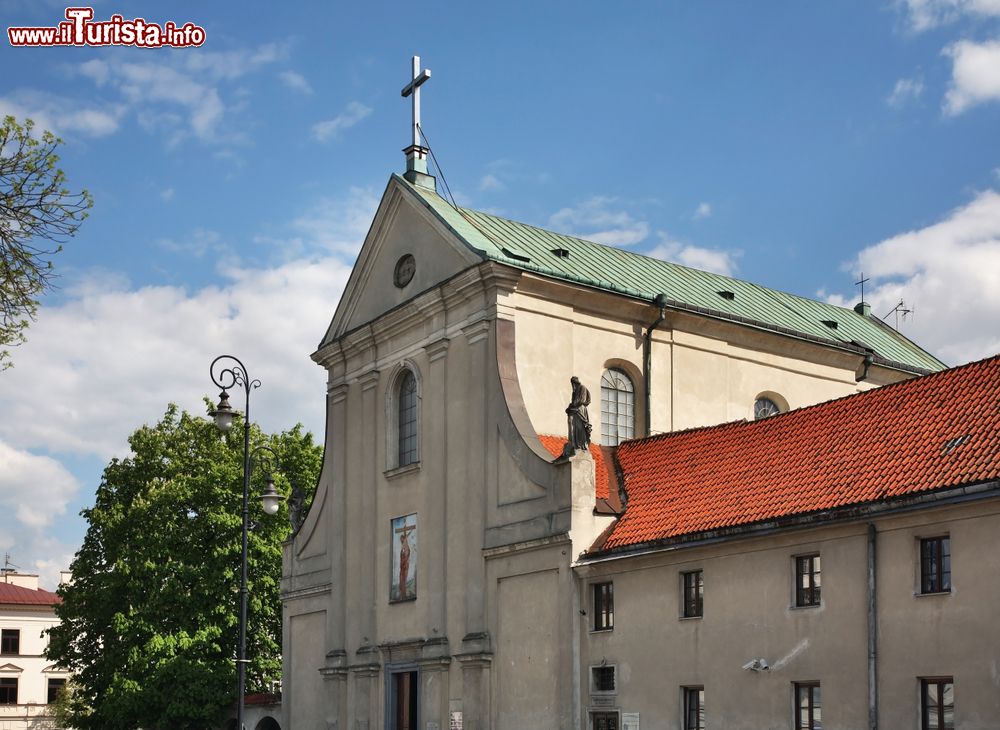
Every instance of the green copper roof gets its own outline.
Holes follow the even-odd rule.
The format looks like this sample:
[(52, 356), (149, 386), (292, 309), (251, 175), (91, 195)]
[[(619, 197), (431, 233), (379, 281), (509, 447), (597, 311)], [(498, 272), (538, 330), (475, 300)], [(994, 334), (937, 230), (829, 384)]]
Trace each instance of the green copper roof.
[(859, 314), (852, 310), (789, 294), (730, 277), (707, 272), (463, 208), (456, 208), (431, 190), (411, 184), (401, 177), (393, 176), (410, 190), (471, 248), (488, 258), (514, 267), (651, 301), (661, 292), (667, 295), (668, 306), (699, 311), (705, 314), (840, 345), (860, 345), (872, 348), (880, 360), (912, 369), (932, 371), (942, 370), (946, 365), (876, 318)]

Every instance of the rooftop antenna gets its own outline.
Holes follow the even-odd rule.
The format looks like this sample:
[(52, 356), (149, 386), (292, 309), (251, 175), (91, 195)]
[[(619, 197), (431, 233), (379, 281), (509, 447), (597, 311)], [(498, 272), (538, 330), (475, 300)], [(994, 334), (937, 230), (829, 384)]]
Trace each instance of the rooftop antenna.
[(862, 270), (860, 281), (855, 282), (855, 286), (861, 285), (861, 299), (859, 303), (854, 306), (854, 311), (863, 316), (868, 316), (871, 311), (870, 305), (865, 301), (864, 294), (864, 284), (870, 280), (870, 278), (866, 278)]
[(18, 567), (10, 562), (10, 557), (11, 557), (9, 552), (5, 552), (3, 569), (0, 572), (7, 573), (13, 573), (17, 571)]
[(895, 314), (895, 322), (894, 329), (899, 330), (900, 314), (905, 323), (907, 316), (913, 315), (915, 311), (913, 307), (907, 308), (903, 300), (901, 299), (895, 307), (882, 317), (883, 322), (891, 315)]

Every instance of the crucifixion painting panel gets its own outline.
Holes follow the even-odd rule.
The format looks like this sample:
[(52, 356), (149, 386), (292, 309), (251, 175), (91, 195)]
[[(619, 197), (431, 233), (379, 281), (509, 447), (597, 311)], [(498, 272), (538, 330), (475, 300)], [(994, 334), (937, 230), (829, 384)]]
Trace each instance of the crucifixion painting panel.
[(417, 559), (418, 555), (417, 540), (417, 517), (415, 513), (391, 519), (391, 549), (390, 602), (413, 600), (416, 596)]

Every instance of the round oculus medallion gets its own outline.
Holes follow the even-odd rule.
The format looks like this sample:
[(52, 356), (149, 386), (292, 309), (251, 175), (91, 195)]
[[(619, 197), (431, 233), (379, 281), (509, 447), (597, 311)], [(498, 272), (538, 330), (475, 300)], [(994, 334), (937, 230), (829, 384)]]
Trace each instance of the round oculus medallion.
[(396, 287), (403, 288), (411, 281), (415, 273), (415, 257), (411, 254), (406, 254), (397, 261), (395, 267), (393, 280)]

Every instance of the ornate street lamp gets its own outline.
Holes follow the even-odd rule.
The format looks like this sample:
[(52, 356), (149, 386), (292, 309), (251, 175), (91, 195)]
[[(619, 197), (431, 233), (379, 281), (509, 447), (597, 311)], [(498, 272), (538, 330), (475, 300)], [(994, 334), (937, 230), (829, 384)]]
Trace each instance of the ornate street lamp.
[(249, 378), (246, 368), (238, 358), (230, 355), (221, 355), (213, 360), (210, 367), (210, 373), (213, 383), (221, 389), (219, 403), (211, 413), (219, 430), (225, 433), (231, 429), (235, 412), (229, 402), (228, 390), (238, 386), (244, 390), (245, 398), (243, 451), (241, 573), (240, 595), (239, 636), (237, 664), (237, 730), (245, 730), (243, 721), (244, 710), (246, 667), (247, 599), (248, 595), (247, 569), (249, 520), (249, 489), (252, 470), (250, 460), (261, 452), (270, 454), (257, 462), (266, 464), (265, 492), (260, 496), (266, 514), (272, 515), (276, 513), (283, 498), (275, 489), (273, 478), (273, 469), (279, 466), (277, 455), (269, 446), (259, 446), (250, 452), (250, 392), (261, 385), (259, 380)]

